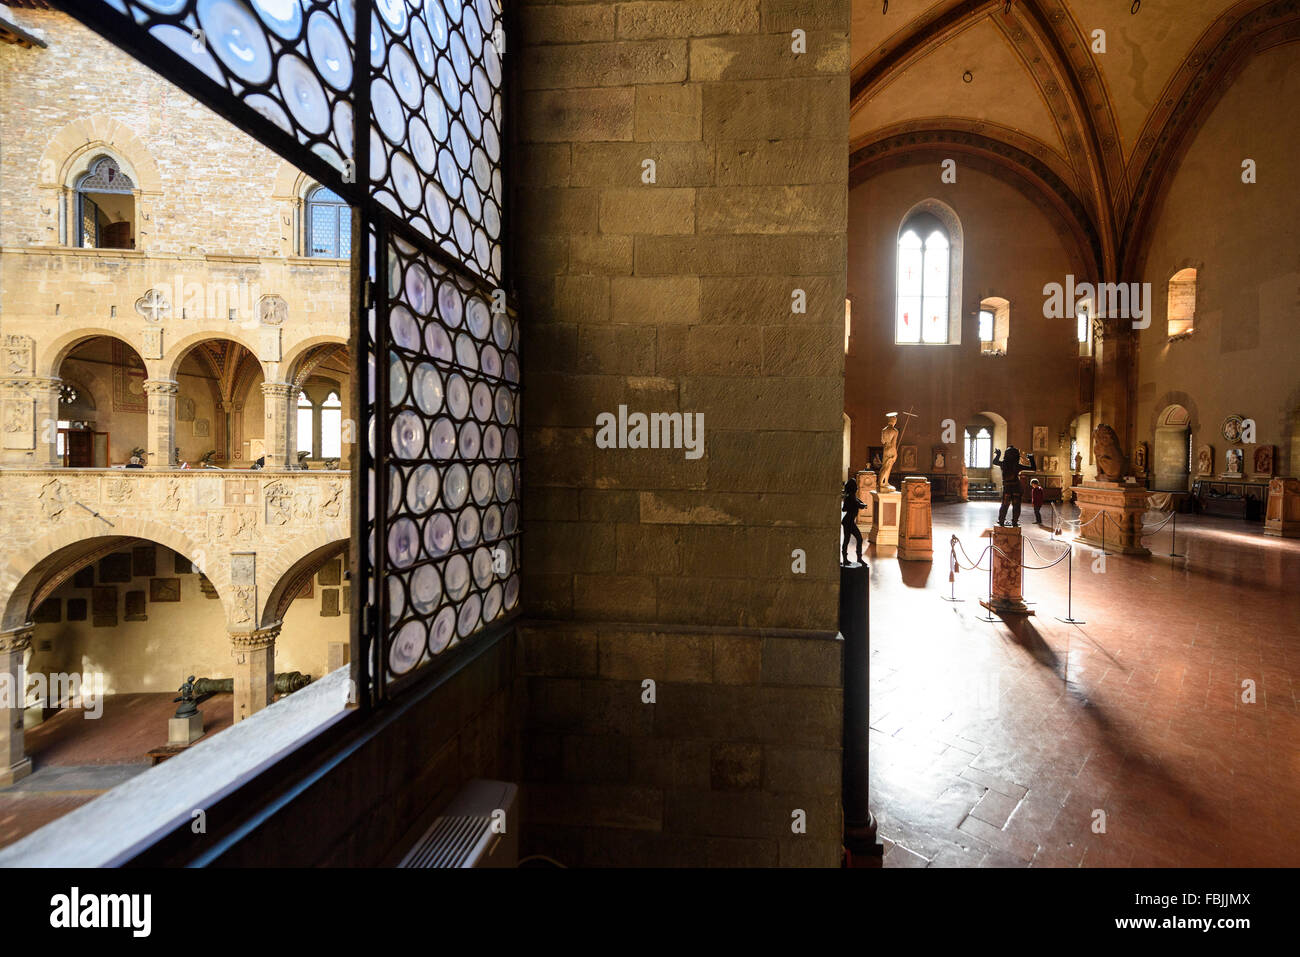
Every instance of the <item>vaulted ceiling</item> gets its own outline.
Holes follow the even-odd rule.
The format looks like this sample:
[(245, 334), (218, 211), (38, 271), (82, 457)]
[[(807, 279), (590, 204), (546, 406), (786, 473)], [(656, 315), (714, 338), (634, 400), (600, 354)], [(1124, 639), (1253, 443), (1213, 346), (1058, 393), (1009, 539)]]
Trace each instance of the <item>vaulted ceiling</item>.
[[(952, 158), (1016, 183), (1073, 234), (1087, 263), (1106, 277), (1130, 276), (1140, 269), (1144, 236), (1169, 176), (1199, 123), (1251, 55), (1276, 44), (1300, 39), (1300, 0), (858, 0), (853, 0), (851, 162), (854, 182), (887, 167)], [(1099, 30), (1104, 32), (1105, 52), (1095, 52)]]

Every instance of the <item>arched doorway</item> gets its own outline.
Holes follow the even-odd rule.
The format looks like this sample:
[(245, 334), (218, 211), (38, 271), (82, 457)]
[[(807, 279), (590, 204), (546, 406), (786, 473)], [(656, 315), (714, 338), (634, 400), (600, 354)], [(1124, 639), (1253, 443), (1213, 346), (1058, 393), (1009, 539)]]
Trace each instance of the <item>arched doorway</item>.
[(214, 338), (199, 342), (188, 348), (175, 365), (177, 389), (175, 444), (180, 463), (226, 467), (246, 467), (264, 453), (263, 367), (256, 356), (242, 343), (226, 338)]
[(148, 432), (148, 396), (144, 387), (149, 374), (139, 353), (123, 340), (108, 335), (95, 335), (78, 342), (68, 350), (57, 366), (56, 374), (62, 381), (58, 409), (56, 453), (63, 466), (80, 468), (105, 468), (128, 463), (132, 457), (146, 448)]
[(1161, 411), (1157, 418), (1153, 451), (1154, 489), (1162, 491), (1187, 492), (1191, 466), (1190, 411), (1180, 404), (1170, 404)]
[(1001, 474), (999, 469), (992, 466), (993, 450), (1006, 448), (1008, 432), (1007, 420), (997, 412), (985, 411), (968, 418), (963, 428), (963, 461), (966, 467), (971, 498), (979, 499), (983, 493), (1001, 489)]

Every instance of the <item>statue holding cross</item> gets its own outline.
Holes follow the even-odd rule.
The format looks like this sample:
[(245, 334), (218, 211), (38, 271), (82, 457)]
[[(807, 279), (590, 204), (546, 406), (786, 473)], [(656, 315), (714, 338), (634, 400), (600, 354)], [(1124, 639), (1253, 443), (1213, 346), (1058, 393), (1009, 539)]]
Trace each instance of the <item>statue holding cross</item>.
[(898, 491), (889, 481), (890, 472), (898, 457), (898, 445), (908, 422), (904, 422), (902, 431), (895, 426), (899, 416), (915, 417), (915, 413), (910, 411), (905, 413), (895, 412), (886, 413), (887, 423), (881, 434), (881, 441), (883, 448), (882, 464), (879, 470), (877, 487), (881, 491)]

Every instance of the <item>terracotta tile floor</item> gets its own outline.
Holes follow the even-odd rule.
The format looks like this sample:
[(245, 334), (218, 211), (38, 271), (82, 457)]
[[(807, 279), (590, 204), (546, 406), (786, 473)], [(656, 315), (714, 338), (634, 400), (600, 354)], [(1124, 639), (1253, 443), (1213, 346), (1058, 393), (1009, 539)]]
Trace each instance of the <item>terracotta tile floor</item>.
[[(7, 845), (89, 801), (149, 766), (147, 751), (167, 743), (167, 720), (175, 713), (174, 693), (106, 695), (101, 718), (85, 721), (82, 709), (66, 708), (24, 734), (24, 748), (34, 767), (33, 773), (15, 785), (0, 789), (0, 848)], [(233, 716), (233, 694), (211, 694), (199, 703), (205, 719), (205, 737), (232, 725)]]
[[(956, 533), (974, 559), (987, 544), (978, 535), (996, 519), (996, 503), (936, 505), (934, 565), (871, 557), (872, 698), (871, 725), (873, 807), (886, 845), (886, 866), (1298, 866), (1300, 856), (1300, 541), (1267, 538), (1259, 525), (1226, 519), (1178, 516), (1178, 548), (1187, 558), (1170, 558), (1170, 528), (1148, 538), (1149, 559), (1110, 554), (1094, 569), (1096, 550), (1078, 545), (1074, 553), (1073, 612), (1087, 624), (1066, 625), (1066, 565), (1026, 573), (1025, 595), (1037, 615), (1014, 624), (979, 622), (988, 573), (963, 571), (956, 578), (957, 604), (948, 603), (947, 540)], [(1025, 509), (1025, 531), (1045, 560), (1026, 550), (1026, 564), (1044, 564), (1061, 551)], [(1242, 701), (1246, 680), (1254, 682), (1254, 703)]]

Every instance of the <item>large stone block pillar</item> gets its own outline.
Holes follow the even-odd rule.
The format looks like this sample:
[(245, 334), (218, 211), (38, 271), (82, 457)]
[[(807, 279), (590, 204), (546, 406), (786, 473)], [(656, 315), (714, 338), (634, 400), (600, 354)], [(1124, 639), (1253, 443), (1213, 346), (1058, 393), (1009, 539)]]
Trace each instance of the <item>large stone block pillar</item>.
[(0, 632), (0, 722), (0, 786), (9, 786), (31, 773), (31, 762), (24, 754), (24, 723), (25, 673), (23, 667), (25, 653), (30, 648), (33, 629), (30, 624), (16, 629)]
[(291, 408), (291, 401), (296, 399), (297, 391), (292, 384), (279, 382), (264, 382), (261, 386), (263, 395), (265, 423), (264, 428), (265, 460), (264, 467), (268, 469), (284, 469), (291, 463), (290, 440), (291, 436), (290, 427), (291, 418), (296, 412), (296, 400)]
[(234, 721), (238, 722), (270, 704), (274, 697), (274, 645), (281, 629), (280, 623), (270, 627), (245, 633), (232, 633), (230, 637), (234, 662), (233, 684), (234, 694)]
[(148, 454), (147, 469), (170, 469), (174, 463), (178, 383), (170, 380), (147, 380), (142, 384), (148, 400), (147, 421), (147, 441), (146, 450)]
[(0, 451), (0, 463), (14, 467), (55, 467), (62, 464), (57, 451), (58, 421), (58, 402), (62, 381), (58, 378), (23, 376), (6, 378), (0, 385), (0, 428), (4, 439)]

